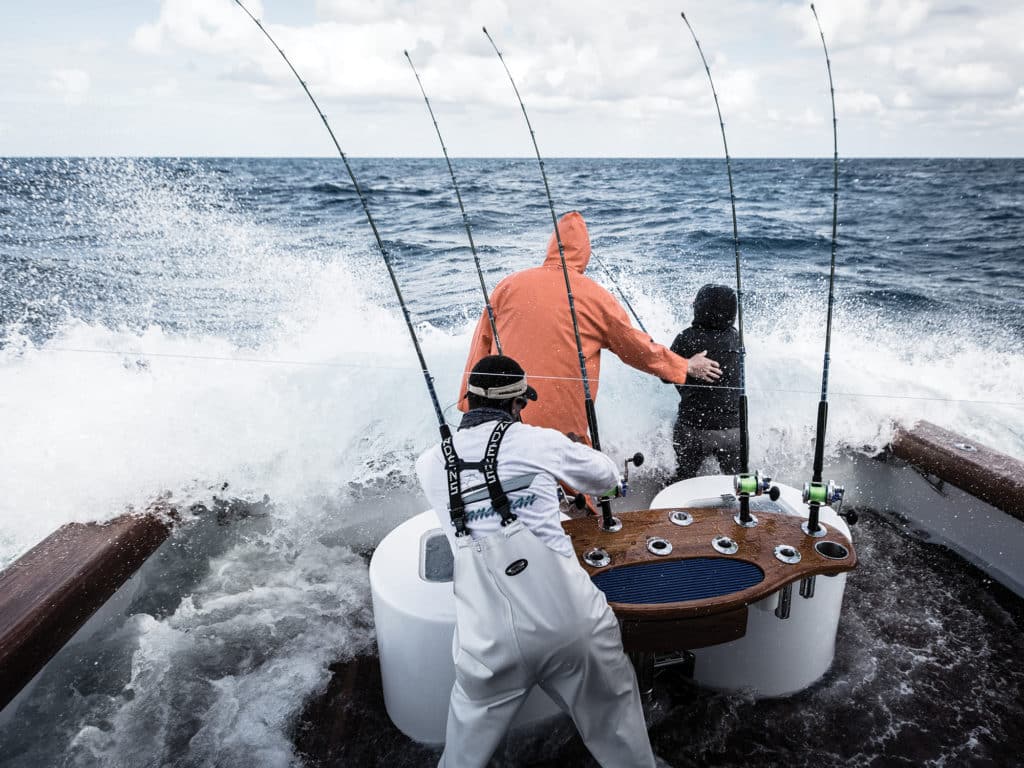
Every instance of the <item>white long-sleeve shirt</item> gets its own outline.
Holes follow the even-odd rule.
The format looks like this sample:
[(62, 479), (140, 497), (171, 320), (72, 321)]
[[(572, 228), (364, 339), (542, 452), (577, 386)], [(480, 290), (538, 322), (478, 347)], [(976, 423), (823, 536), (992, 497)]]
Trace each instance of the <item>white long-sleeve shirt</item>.
[[(552, 550), (567, 557), (573, 556), (571, 540), (561, 527), (557, 491), (557, 480), (589, 494), (604, 493), (614, 488), (620, 480), (616, 464), (605, 455), (581, 443), (575, 443), (556, 430), (516, 423), (504, 435), (498, 455), (498, 474), (512, 511), (532, 532)], [(422, 487), (453, 547), (455, 530), (449, 514), (447, 480), (441, 447), (439, 443), (418, 457), (416, 469)], [(500, 528), (500, 517), (493, 508), (481, 472), (466, 469), (461, 474), (467, 525), (474, 540), (493, 533)], [(486, 444), (497, 422), (491, 421), (453, 433), (456, 454), (464, 461), (475, 462), (482, 459)]]

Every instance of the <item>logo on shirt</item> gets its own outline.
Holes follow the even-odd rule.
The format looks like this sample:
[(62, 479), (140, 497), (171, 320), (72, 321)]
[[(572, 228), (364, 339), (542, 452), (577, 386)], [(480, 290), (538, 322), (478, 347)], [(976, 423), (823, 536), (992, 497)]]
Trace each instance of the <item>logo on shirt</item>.
[[(537, 472), (514, 477), (502, 482), (503, 488), (508, 496), (520, 491), (528, 489), (537, 477)], [(480, 484), (467, 489), (463, 496), (463, 501), (466, 506), (484, 500), (490, 499), (486, 484)], [(470, 522), (498, 515), (492, 504), (487, 506), (466, 511), (466, 521)], [(509, 511), (513, 512), (532, 506), (537, 499), (536, 494), (530, 493), (515, 499), (510, 499)]]
[[(468, 522), (494, 516), (498, 514), (493, 505), (468, 511), (466, 514), (466, 521)], [(529, 494), (510, 502), (509, 509), (513, 513), (524, 508), (532, 506), (538, 497), (534, 494)]]
[(518, 559), (509, 565), (505, 570), (506, 575), (511, 576), (517, 575), (526, 569), (528, 565), (528, 561), (525, 559)]

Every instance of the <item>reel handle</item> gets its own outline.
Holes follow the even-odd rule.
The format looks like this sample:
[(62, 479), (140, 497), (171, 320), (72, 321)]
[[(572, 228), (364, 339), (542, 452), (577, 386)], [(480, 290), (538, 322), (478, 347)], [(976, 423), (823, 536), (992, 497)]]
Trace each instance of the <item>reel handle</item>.
[(639, 467), (644, 463), (645, 459), (644, 455), (640, 452), (636, 452), (632, 457), (628, 457), (624, 463), (624, 472), (620, 496), (624, 496), (628, 494), (629, 478), (629, 465), (632, 463), (635, 467)]

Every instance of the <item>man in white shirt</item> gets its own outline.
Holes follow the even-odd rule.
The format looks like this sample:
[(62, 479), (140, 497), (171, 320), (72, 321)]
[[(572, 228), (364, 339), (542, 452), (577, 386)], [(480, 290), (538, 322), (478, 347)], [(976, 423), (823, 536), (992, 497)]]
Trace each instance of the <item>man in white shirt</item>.
[(455, 557), (456, 630), (453, 650), (457, 677), (450, 700), (445, 749), (439, 765), (445, 768), (484, 768), (533, 686), (538, 684), (572, 718), (591, 753), (606, 768), (651, 768), (654, 764), (633, 668), (623, 652), (618, 624), (604, 596), (583, 570), (559, 521), (558, 480), (588, 493), (606, 493), (619, 485), (618, 469), (610, 458), (553, 430), (519, 423), (519, 412), (537, 397), (520, 365), (510, 358), (494, 354), (478, 361), (468, 380), (469, 409), (452, 439), (423, 453), (416, 466), (419, 479), (450, 540)]

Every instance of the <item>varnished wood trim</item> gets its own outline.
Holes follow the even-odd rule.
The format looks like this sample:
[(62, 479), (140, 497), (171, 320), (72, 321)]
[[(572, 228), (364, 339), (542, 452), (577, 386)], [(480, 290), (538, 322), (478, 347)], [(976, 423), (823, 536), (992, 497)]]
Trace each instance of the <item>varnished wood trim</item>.
[(623, 645), (626, 652), (663, 652), (676, 651), (682, 648), (689, 650), (715, 645), (739, 639), (745, 635), (747, 620), (747, 607), (741, 607), (708, 616), (679, 619), (657, 620), (625, 619), (621, 623)]
[[(1024, 462), (992, 449), (926, 421), (920, 421), (912, 429), (898, 428), (890, 446), (892, 453), (925, 471), (931, 473), (1019, 519), (1024, 520)], [(973, 446), (976, 451), (966, 451), (955, 446), (959, 443)]]
[(0, 573), (0, 708), (4, 707), (76, 632), (117, 590), (169, 535), (170, 525), (153, 514), (123, 516), (105, 524), (73, 523), (63, 526)]

